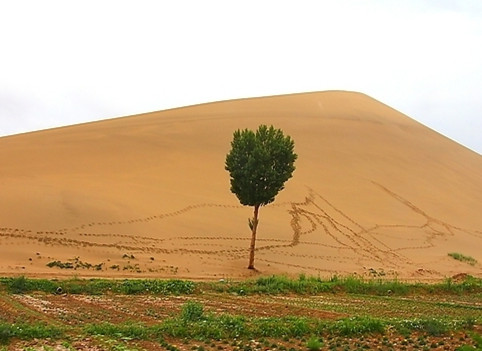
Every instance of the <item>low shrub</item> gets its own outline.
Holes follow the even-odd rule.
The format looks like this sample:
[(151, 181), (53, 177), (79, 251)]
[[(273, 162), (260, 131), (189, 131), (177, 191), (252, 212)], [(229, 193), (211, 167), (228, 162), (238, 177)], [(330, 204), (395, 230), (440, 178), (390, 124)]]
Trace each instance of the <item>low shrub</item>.
[(448, 255), (456, 260), (467, 263), (471, 265), (475, 265), (477, 262), (477, 260), (470, 256), (467, 256), (459, 253), (451, 252), (453, 253), (448, 253)]
[(181, 309), (181, 319), (185, 322), (193, 322), (201, 320), (203, 317), (204, 312), (204, 308), (202, 304), (198, 302), (193, 301), (189, 301), (183, 305)]
[(313, 336), (307, 341), (306, 345), (309, 351), (319, 351), (323, 345), (323, 342), (318, 338)]

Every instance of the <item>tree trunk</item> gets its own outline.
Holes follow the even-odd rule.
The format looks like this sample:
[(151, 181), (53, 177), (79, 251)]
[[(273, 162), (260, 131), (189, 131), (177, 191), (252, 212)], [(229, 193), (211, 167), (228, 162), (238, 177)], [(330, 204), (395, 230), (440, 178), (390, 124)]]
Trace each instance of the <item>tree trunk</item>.
[(250, 252), (248, 269), (255, 269), (254, 266), (254, 258), (255, 248), (256, 238), (256, 234), (258, 223), (258, 217), (259, 205), (255, 205), (254, 210), (254, 215), (252, 225), (252, 235), (250, 247)]

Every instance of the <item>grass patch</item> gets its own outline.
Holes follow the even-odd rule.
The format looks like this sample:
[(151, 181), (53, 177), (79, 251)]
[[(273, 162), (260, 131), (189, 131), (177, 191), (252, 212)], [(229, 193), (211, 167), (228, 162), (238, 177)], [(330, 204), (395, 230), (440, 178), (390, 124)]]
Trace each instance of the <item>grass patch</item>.
[(149, 326), (137, 323), (132, 323), (116, 325), (110, 323), (94, 324), (89, 325), (84, 329), (88, 334), (97, 335), (124, 337), (137, 339), (184, 338), (198, 340), (214, 339), (220, 340), (244, 338), (248, 339), (259, 338), (302, 338), (311, 335), (320, 335), (327, 332), (331, 335), (350, 336), (356, 335), (384, 333), (387, 324), (381, 320), (367, 317), (359, 318), (350, 318), (337, 321), (326, 321), (313, 318), (288, 316), (280, 317), (249, 318), (227, 314), (216, 315), (211, 313), (204, 313), (203, 305), (197, 302), (188, 302), (182, 306), (180, 315), (168, 319), (156, 325)]
[[(136, 323), (129, 323), (117, 325), (109, 323), (94, 325), (88, 325), (84, 329), (87, 334), (121, 338), (126, 338), (144, 340), (162, 340), (169, 338), (200, 340), (264, 339), (268, 338), (283, 339), (301, 339), (316, 335), (324, 335), (331, 338), (335, 336), (349, 338), (370, 335), (384, 335), (388, 329), (395, 329), (403, 335), (408, 335), (412, 332), (416, 332), (431, 336), (437, 336), (446, 335), (449, 331), (460, 330), (465, 326), (464, 321), (449, 321), (441, 319), (427, 319), (403, 321), (384, 320), (368, 317), (361, 317), (349, 318), (336, 321), (324, 321), (316, 319), (300, 317), (285, 317), (249, 318), (224, 314), (218, 316), (207, 314), (193, 321), (187, 321), (180, 316), (168, 319), (158, 325), (147, 325)], [(313, 344), (314, 350), (317, 345)]]
[(477, 264), (477, 260), (470, 256), (468, 256), (458, 253), (448, 253), (448, 255), (456, 260), (467, 263), (473, 266), (473, 265)]
[(312, 336), (307, 342), (306, 346), (309, 351), (319, 351), (323, 345), (323, 343), (319, 338)]
[(218, 285), (216, 288), (221, 288), (222, 292), (236, 293), (240, 295), (253, 294), (271, 294), (275, 295), (291, 293), (306, 295), (312, 295), (320, 293), (329, 292), (335, 293), (340, 292), (359, 294), (370, 294), (383, 295), (398, 294), (402, 295), (407, 293), (415, 285), (394, 281), (375, 279), (365, 280), (359, 277), (349, 276), (341, 278), (336, 276), (328, 280), (322, 280), (321, 278), (300, 276), (300, 279), (294, 279), (284, 276), (270, 276), (268, 277), (261, 277), (255, 280), (250, 280), (240, 283), (236, 283), (226, 284), (224, 288)]
[(134, 323), (130, 322), (118, 325), (106, 322), (107, 323), (95, 324), (90, 324), (85, 326), (84, 331), (92, 335), (101, 335), (110, 337), (135, 339), (142, 340), (147, 340), (153, 337), (160, 336), (158, 335), (154, 335), (154, 327), (149, 327), (139, 323)]
[(147, 293), (163, 295), (178, 295), (193, 294), (195, 287), (195, 283), (191, 281), (177, 280), (125, 280), (121, 282), (117, 282), (112, 289), (115, 293), (132, 294), (138, 294)]
[(8, 344), (12, 338), (16, 338), (24, 340), (38, 339), (55, 338), (59, 338), (64, 336), (64, 330), (58, 327), (53, 326), (44, 324), (35, 324), (31, 325), (27, 324), (16, 324), (0, 323), (0, 344)]
[(185, 322), (191, 322), (198, 321), (202, 319), (204, 314), (204, 308), (202, 304), (198, 302), (192, 301), (188, 301), (187, 303), (182, 306), (181, 313), (181, 319)]
[(238, 316), (226, 314), (217, 315), (210, 313), (204, 313), (203, 305), (196, 302), (188, 302), (182, 306), (181, 311), (178, 316), (167, 319), (161, 323), (151, 326), (135, 323), (116, 325), (108, 323), (87, 326), (85, 330), (88, 334), (134, 338), (139, 339), (180, 338), (199, 340), (215, 339), (220, 340), (244, 338), (248, 339), (259, 338), (295, 338), (299, 339), (313, 335), (320, 335), (324, 334), (344, 336), (349, 336), (369, 334), (383, 334), (388, 326), (388, 322), (368, 317), (349, 318), (336, 321), (329, 321), (312, 318), (291, 316), (281, 317), (247, 318), (243, 316)]
[(341, 293), (383, 296), (415, 294), (451, 293), (455, 294), (470, 293), (482, 293), (482, 279), (468, 276), (462, 281), (454, 281), (450, 278), (439, 284), (407, 283), (394, 280), (386, 280), (378, 278), (364, 279), (355, 276), (339, 277), (335, 276), (327, 280), (315, 277), (306, 277), (302, 275), (297, 280), (284, 276), (275, 276), (261, 277), (253, 280), (221, 282), (195, 282), (187, 280), (133, 279), (120, 280), (112, 279), (79, 279), (59, 280), (31, 279), (23, 277), (7, 278), (0, 278), (0, 287), (12, 293), (26, 293), (38, 291), (54, 293), (59, 290), (65, 293), (78, 294), (97, 294), (112, 293), (129, 295), (138, 294), (179, 295), (192, 294), (198, 292), (208, 292), (229, 293), (239, 295), (251, 295), (255, 294), (274, 295), (292, 294), (305, 295), (314, 295), (322, 293)]
[(140, 279), (124, 280), (92, 279), (87, 280), (79, 279), (61, 280), (29, 279), (21, 276), (13, 278), (1, 278), (0, 283), (8, 292), (16, 294), (28, 293), (37, 291), (50, 293), (54, 293), (58, 292), (74, 294), (84, 294), (97, 295), (111, 292), (113, 293), (130, 295), (135, 294), (181, 295), (194, 293), (195, 283), (191, 281), (175, 280)]
[(348, 337), (356, 335), (373, 334), (383, 334), (387, 328), (388, 322), (382, 320), (377, 318), (367, 317), (355, 317), (351, 318), (348, 318), (337, 321), (326, 327), (332, 333), (337, 335), (344, 336)]
[(375, 295), (382, 296), (399, 295), (403, 296), (412, 293), (453, 293), (457, 294), (465, 292), (475, 292), (482, 293), (482, 279), (467, 276), (463, 281), (455, 282), (450, 279), (438, 284), (410, 283), (403, 282), (396, 280), (388, 280), (379, 278), (365, 279), (355, 276), (351, 276), (341, 277), (335, 276), (328, 280), (324, 280), (318, 277), (306, 277), (303, 275), (297, 279), (293, 279), (285, 276), (275, 276), (261, 277), (254, 280), (249, 280), (241, 282), (207, 283), (200, 283), (201, 289), (214, 291), (224, 293), (232, 293), (240, 295), (260, 294), (277, 295), (288, 294), (293, 293), (301, 295), (315, 295), (321, 293), (341, 293)]
[(28, 279), (23, 276), (18, 277), (10, 278), (4, 278), (0, 280), (0, 283), (6, 288), (8, 292), (16, 294), (21, 294), (34, 291), (42, 291), (52, 293), (56, 291), (57, 286), (54, 281), (41, 279)]

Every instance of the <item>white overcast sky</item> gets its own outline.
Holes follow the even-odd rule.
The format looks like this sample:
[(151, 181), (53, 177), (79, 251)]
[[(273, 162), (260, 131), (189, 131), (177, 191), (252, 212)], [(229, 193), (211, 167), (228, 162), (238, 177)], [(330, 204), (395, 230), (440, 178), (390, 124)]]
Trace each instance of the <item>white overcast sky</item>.
[(0, 0), (0, 135), (5, 135), (206, 102), (237, 98), (334, 89), (361, 91), (385, 103), (481, 154), (482, 147), (482, 0), (334, 0), (330, 1), (284, 0), (177, 0), (173, 1), (71, 0)]

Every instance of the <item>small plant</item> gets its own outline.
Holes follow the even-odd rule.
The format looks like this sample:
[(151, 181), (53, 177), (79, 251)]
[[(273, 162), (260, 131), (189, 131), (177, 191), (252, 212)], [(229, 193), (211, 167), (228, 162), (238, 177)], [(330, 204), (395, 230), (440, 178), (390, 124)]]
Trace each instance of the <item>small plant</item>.
[(10, 292), (17, 294), (23, 293), (29, 290), (28, 285), (28, 280), (23, 276), (19, 276), (21, 277), (13, 278), (11, 281), (9, 287)]
[(422, 324), (425, 331), (430, 335), (434, 336), (438, 336), (442, 335), (446, 333), (448, 328), (446, 324), (446, 323), (443, 322), (436, 319), (431, 319), (424, 321)]
[(204, 308), (202, 304), (198, 302), (192, 301), (188, 301), (187, 303), (182, 306), (181, 313), (181, 319), (185, 322), (193, 322), (201, 320), (203, 317), (204, 312)]
[(74, 269), (74, 266), (72, 262), (63, 262), (56, 260), (58, 261), (52, 261), (46, 264), (49, 268), (57, 267), (61, 269)]
[(49, 268), (57, 267), (61, 269), (72, 269), (76, 270), (80, 268), (81, 269), (87, 269), (102, 270), (104, 263), (101, 263), (94, 265), (90, 263), (82, 261), (79, 257), (75, 257), (74, 259), (69, 260), (66, 262), (62, 262), (58, 260), (54, 261), (52, 261), (46, 264)]
[(467, 263), (473, 266), (474, 265), (477, 263), (477, 260), (470, 256), (466, 256), (462, 254), (458, 253), (448, 253), (448, 257), (449, 256), (459, 261)]
[(313, 336), (307, 341), (306, 345), (309, 351), (319, 351), (323, 345), (322, 341), (318, 338), (314, 336)]

